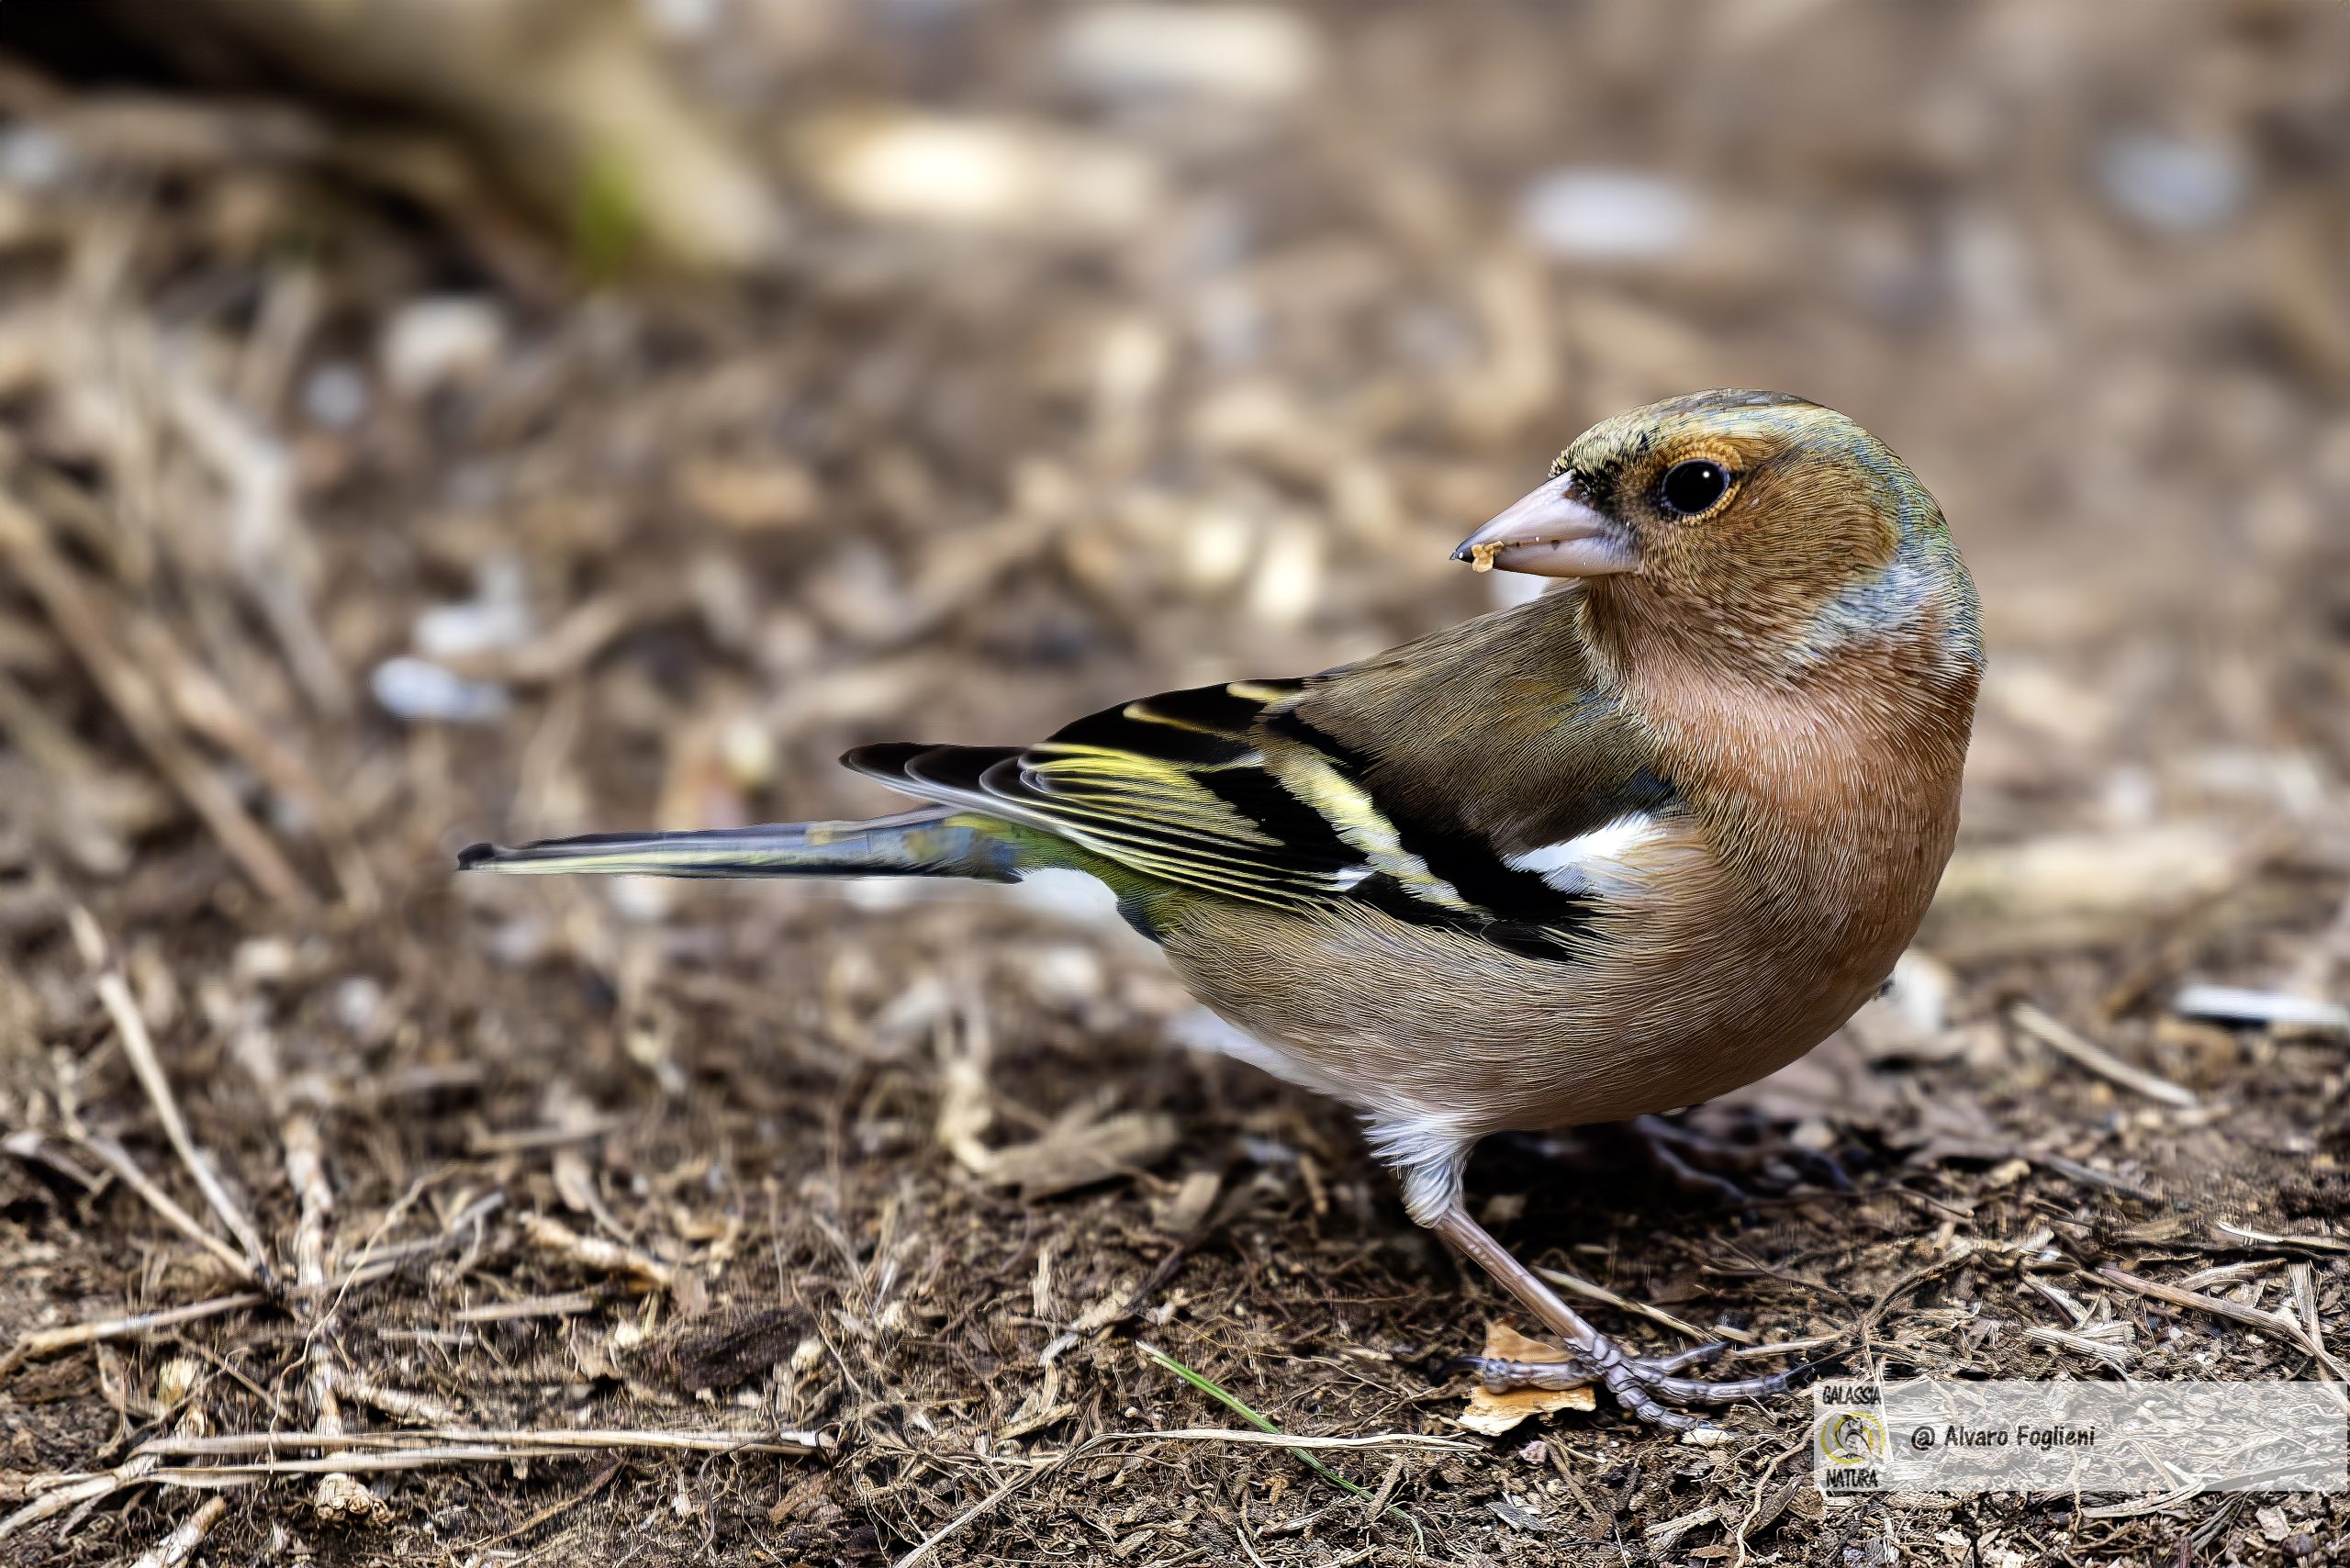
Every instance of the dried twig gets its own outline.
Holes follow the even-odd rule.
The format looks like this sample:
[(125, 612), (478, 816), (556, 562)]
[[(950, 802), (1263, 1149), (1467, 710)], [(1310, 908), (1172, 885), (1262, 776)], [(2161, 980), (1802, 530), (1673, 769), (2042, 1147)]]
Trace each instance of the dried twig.
[(493, 1191), (474, 1201), (449, 1220), (441, 1234), (394, 1244), (377, 1245), (372, 1241), (344, 1260), (346, 1270), (330, 1283), (337, 1294), (386, 1277), (415, 1260), (442, 1253), (464, 1243), (468, 1234), (506, 1204), (503, 1191)]
[(2098, 1277), (2124, 1289), (2180, 1307), (2210, 1313), (2276, 1337), (2313, 1356), (2327, 1367), (2330, 1376), (2339, 1381), (2344, 1376), (2339, 1363), (2312, 1338), (2301, 1322), (2289, 1314), (2275, 1312), (2144, 1279), (2109, 1265), (2098, 1269)]
[(245, 764), (277, 794), (300, 807), (324, 847), (345, 902), (363, 913), (380, 905), (380, 891), (356, 833), (338, 794), (327, 787), (305, 759), (258, 723), (211, 673), (176, 646), (161, 626), (148, 618), (131, 615), (124, 627), (125, 641), (140, 654), (141, 665), (162, 680), (173, 711), (184, 724)]
[(0, 1540), (70, 1509), (101, 1501), (126, 1487), (144, 1482), (157, 1467), (155, 1459), (135, 1457), (115, 1470), (91, 1474), (69, 1474), (35, 1477), (26, 1484), (30, 1498), (19, 1508), (0, 1521)]
[(2325, 1347), (2322, 1325), (2319, 1315), (2314, 1272), (2311, 1264), (2296, 1261), (2288, 1270), (2293, 1303), (2300, 1312), (2302, 1327), (2311, 1352), (2332, 1379), (2338, 1382), (2350, 1381), (2350, 1372)]
[(87, 1135), (74, 1141), (109, 1169), (165, 1221), (200, 1245), (236, 1277), (258, 1283), (258, 1278), (247, 1259), (213, 1234), (151, 1180), (127, 1152), (112, 1140)]
[(332, 716), (348, 712), (351, 698), (348, 684), (312, 614), (307, 589), (316, 574), (309, 536), (300, 526), (292, 459), (285, 448), (222, 397), (183, 359), (165, 354), (160, 366), (165, 408), (193, 449), (218, 476), (229, 493), (226, 533), (229, 556), (285, 656), (285, 665), (317, 709)]
[(1292, 1433), (1229, 1428), (1172, 1428), (1104, 1434), (1109, 1438), (1203, 1442), (1230, 1442), (1245, 1445), (1315, 1450), (1362, 1450), (1405, 1447), (1460, 1452), (1479, 1452), (1482, 1445), (1433, 1434), (1393, 1432), (1355, 1437), (1306, 1436)]
[(1800, 1354), (1845, 1343), (1845, 1336), (1839, 1334), (1829, 1334), (1739, 1347), (1729, 1353), (1731, 1360), (1758, 1360)]
[(1730, 1533), (1730, 1543), (1734, 1550), (1734, 1564), (1742, 1564), (1751, 1560), (1747, 1545), (1750, 1536), (1774, 1523), (1801, 1488), (1809, 1484), (1808, 1479), (1788, 1482), (1766, 1495), (1765, 1489), (1774, 1473), (1788, 1459), (1807, 1450), (1811, 1443), (1809, 1433), (1784, 1450), (1764, 1465), (1756, 1479), (1749, 1507)]
[[(313, 1415), (313, 1432), (322, 1439), (341, 1439), (343, 1429), (339, 1390), (339, 1319), (330, 1311), (315, 1323), (305, 1351), (308, 1368), (304, 1389)], [(312, 1498), (313, 1510), (323, 1519), (376, 1523), (388, 1515), (388, 1506), (355, 1477), (354, 1470), (370, 1467), (364, 1462), (352, 1463), (350, 1454), (337, 1450), (322, 1456), (316, 1466), (325, 1472)]]
[(533, 1317), (570, 1316), (595, 1311), (603, 1304), (603, 1297), (589, 1292), (578, 1291), (493, 1303), (456, 1310), (449, 1315), (449, 1321), (457, 1324), (509, 1321)]
[(460, 1551), (474, 1552), (522, 1536), (595, 1496), (625, 1467), (626, 1460), (615, 1456), (580, 1491), (539, 1509), (520, 1523), (498, 1533), (465, 1544)]
[(27, 1127), (0, 1137), (0, 1149), (20, 1159), (37, 1163), (74, 1182), (85, 1191), (93, 1191), (99, 1186), (102, 1179), (84, 1170), (38, 1131)]
[(595, 1271), (622, 1274), (644, 1288), (667, 1289), (676, 1282), (677, 1269), (635, 1248), (596, 1238), (582, 1237), (551, 1216), (527, 1215), (522, 1222), (526, 1236), (532, 1245)]
[[(297, 1200), (298, 1215), (293, 1245), (297, 1284), (315, 1305), (318, 1314), (308, 1326), (305, 1344), (305, 1394), (318, 1438), (339, 1439), (343, 1429), (338, 1387), (341, 1367), (340, 1318), (335, 1301), (321, 1301), (329, 1280), (328, 1229), (335, 1204), (327, 1176), (318, 1116), (312, 1106), (296, 1101), (285, 1085), (274, 1036), (256, 1018), (239, 1033), (238, 1051), (278, 1123), (285, 1177)], [(386, 1505), (348, 1472), (330, 1472), (323, 1476), (313, 1497), (313, 1508), (324, 1519), (375, 1520), (388, 1511)]]
[(1727, 1327), (1700, 1327), (1653, 1305), (1628, 1299), (1595, 1282), (1562, 1271), (1538, 1267), (1532, 1271), (1544, 1280), (1583, 1297), (1639, 1316), (1700, 1342), (1725, 1340), (1750, 1346), (1756, 1342), (1756, 1337), (1749, 1332)]
[(2019, 1157), (2084, 1185), (2117, 1192), (2143, 1202), (2163, 1203), (2162, 1194), (2142, 1184), (2056, 1154), (2045, 1152), (2019, 1152)]
[(346, 1373), (338, 1380), (341, 1392), (398, 1421), (417, 1426), (451, 1427), (461, 1421), (462, 1412), (452, 1403), (429, 1394), (385, 1386), (366, 1377)]
[[(50, 614), (69, 638), (89, 613), (103, 613), (106, 654), (118, 667), (124, 691), (138, 688), (153, 705), (159, 719), (171, 718), (239, 760), (304, 814), (324, 847), (346, 901), (363, 912), (377, 906), (378, 890), (340, 794), (327, 788), (299, 751), (278, 739), (259, 722), (203, 662), (192, 656), (162, 622), (95, 584), (73, 577), (68, 567), (56, 585), (60, 603)], [(66, 506), (65, 492), (36, 491), (40, 504)]]
[(1652, 1552), (1669, 1552), (1681, 1537), (1692, 1529), (1714, 1522), (1722, 1516), (1722, 1504), (1706, 1504), (1696, 1509), (1646, 1527), (1643, 1531), (1643, 1542)]
[(0, 1359), (0, 1377), (25, 1362), (79, 1346), (137, 1337), (159, 1329), (268, 1304), (269, 1297), (261, 1292), (245, 1292), (176, 1307), (38, 1330), (26, 1335)]
[(299, 1212), (294, 1243), (297, 1284), (304, 1289), (324, 1289), (329, 1275), (325, 1229), (334, 1209), (331, 1190), (325, 1177), (320, 1135), (316, 1115), (306, 1110), (290, 1113), (282, 1126), (283, 1154), (288, 1182), (297, 1194)]
[(2065, 1291), (2042, 1277), (2027, 1274), (2021, 1279), (2024, 1284), (2056, 1306), (2064, 1313), (2069, 1324), (2076, 1330), (2091, 1322), (2091, 1311)]
[(427, 1450), (444, 1446), (570, 1450), (638, 1450), (714, 1453), (750, 1452), (803, 1455), (830, 1451), (838, 1442), (832, 1432), (818, 1430), (740, 1430), (620, 1428), (521, 1428), (440, 1427), (341, 1434), (330, 1439), (297, 1432), (262, 1432), (196, 1437), (174, 1435), (156, 1437), (140, 1445), (133, 1455), (158, 1458), (187, 1458), (276, 1453), (330, 1446), (348, 1451)]
[(1186, 1428), (1164, 1430), (1115, 1431), (1102, 1433), (1058, 1454), (1039, 1457), (1035, 1465), (963, 1511), (898, 1559), (891, 1568), (912, 1568), (934, 1556), (942, 1545), (1011, 1496), (1044, 1476), (1106, 1445), (1118, 1442), (1163, 1441), (1225, 1442), (1291, 1449), (1364, 1449), (1402, 1446), (1462, 1452), (1474, 1452), (1476, 1445), (1424, 1434), (1391, 1433), (1358, 1438), (1317, 1438), (1238, 1429)]
[(478, 1129), (469, 1133), (464, 1146), (468, 1154), (484, 1157), (553, 1148), (598, 1139), (630, 1126), (630, 1118), (622, 1115), (590, 1115), (559, 1126), (534, 1126), (509, 1130)]
[(2177, 1289), (2202, 1292), (2215, 1285), (2235, 1283), (2274, 1267), (2276, 1260), (2272, 1259), (2255, 1259), (2202, 1269), (2170, 1282)]
[(2024, 1329), (2024, 1338), (2031, 1342), (2044, 1344), (2090, 1358), (2120, 1371), (2126, 1372), (2133, 1354), (2132, 1347), (2125, 1341), (2095, 1337), (2087, 1333), (2065, 1331), (2041, 1325), (2031, 1325)]
[(2009, 1016), (2018, 1027), (2074, 1062), (2117, 1084), (2153, 1100), (2182, 1109), (2191, 1109), (2200, 1104), (2197, 1095), (2184, 1087), (2127, 1063), (2080, 1035), (2031, 1002), (2018, 1002), (2009, 1009)]
[(2271, 1233), (2255, 1230), (2221, 1221), (2214, 1229), (2224, 1238), (2280, 1249), (2305, 1249), (2329, 1255), (2350, 1254), (2350, 1242), (2333, 1237)]
[(2180, 1015), (2238, 1024), (2252, 1024), (2338, 1035), (2350, 1034), (2350, 1006), (2289, 993), (2209, 984), (2191, 984), (2181, 988), (2172, 999), (2172, 1010)]
[[(597, 1450), (640, 1450), (711, 1453), (767, 1453), (801, 1456), (832, 1450), (838, 1439), (829, 1431), (722, 1432), (601, 1429), (430, 1428), (323, 1437), (313, 1433), (256, 1433), (203, 1437), (177, 1434), (150, 1439), (112, 1471), (36, 1475), (26, 1483), (32, 1500), (0, 1522), (0, 1540), (43, 1519), (140, 1484), (218, 1488), (258, 1484), (277, 1476), (301, 1474), (341, 1475), (358, 1486), (353, 1473), (407, 1471), (455, 1463), (493, 1463)], [(164, 1466), (164, 1458), (263, 1455), (251, 1462)], [(337, 1451), (307, 1458), (277, 1458), (285, 1450), (330, 1445)]]
[(228, 1504), (226, 1498), (215, 1497), (203, 1502), (189, 1518), (173, 1529), (162, 1540), (135, 1560), (130, 1568), (178, 1568), (193, 1555), (227, 1511)]
[(101, 596), (49, 543), (44, 527), (16, 496), (0, 490), (0, 556), (30, 591), (131, 735), (249, 878), (271, 899), (300, 913), (314, 910), (317, 900), (303, 879), (209, 765), (191, 748), (172, 720), (163, 698), (147, 674), (121, 653), (116, 633), (126, 618), (120, 607), (103, 603)]
[(77, 906), (70, 912), (70, 924), (84, 958), (97, 969), (95, 984), (99, 999), (116, 1026), (125, 1054), (151, 1100), (171, 1144), (191, 1173), (212, 1210), (241, 1245), (244, 1254), (242, 1271), (248, 1279), (267, 1280), (266, 1251), (259, 1233), (191, 1137), (143, 1020), (110, 945), (88, 912)]

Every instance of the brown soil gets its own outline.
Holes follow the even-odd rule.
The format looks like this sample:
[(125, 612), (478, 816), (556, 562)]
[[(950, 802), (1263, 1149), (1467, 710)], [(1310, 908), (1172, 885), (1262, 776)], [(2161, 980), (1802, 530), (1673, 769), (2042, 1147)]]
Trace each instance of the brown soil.
[[(952, 1526), (937, 1562), (2256, 1563), (2350, 1557), (2338, 1498), (2210, 1495), (2132, 1513), (2106, 1499), (1897, 1496), (1828, 1509), (1809, 1484), (1805, 1398), (1730, 1412), (1731, 1446), (1684, 1448), (1604, 1406), (1483, 1439), (1455, 1426), (1466, 1389), (1428, 1369), (1516, 1315), (1411, 1226), (1342, 1111), (1172, 1042), (1188, 1001), (1132, 938), (992, 888), (852, 897), (835, 890), (453, 880), (451, 857), (470, 839), (886, 810), (834, 756), (889, 737), (1006, 742), (1136, 692), (1320, 667), (1487, 607), (1491, 585), (1444, 556), (1593, 418), (1702, 385), (1785, 386), (1854, 413), (1906, 455), (1942, 499), (1982, 583), (1993, 652), (1958, 866), (1921, 946), (1954, 981), (1946, 1005), (1877, 1011), (1714, 1123), (1831, 1140), (1857, 1185), (1707, 1207), (1645, 1170), (1514, 1144), (1480, 1154), (1472, 1200), (1517, 1253), (1687, 1319), (1773, 1341), (1835, 1337), (1852, 1370), (2018, 1377), (2339, 1376), (2350, 1209), (2343, 1037), (2178, 1016), (2185, 980), (2341, 1000), (2350, 961), (2350, 12), (2308, 4), (1910, 6), (1740, 5), (1309, 10), (1320, 73), (1270, 106), (1086, 98), (1054, 73), (1052, 8), (814, 6), (687, 61), (755, 131), (796, 205), (789, 269), (761, 285), (599, 290), (487, 201), (415, 175), (443, 145), (284, 107), (0, 76), (0, 1338), (258, 1293), (234, 1310), (10, 1360), (0, 1391), (0, 1512), (117, 1465), (124, 1484), (0, 1540), (0, 1560), (86, 1564), (131, 1559), (217, 1497), (207, 1562), (885, 1562)], [(1157, 190), (1146, 205), (890, 222), (842, 210), (839, 138), (798, 133), (848, 103), (1047, 125)], [(1686, 241), (1636, 264), (1546, 259), (1515, 216), (1528, 182), (1569, 163), (1659, 172), (1701, 203)], [(274, 1474), (223, 1493), (156, 1485), (142, 1442), (323, 1429), (469, 1428), (408, 1469)], [(1381, 1515), (1278, 1449), (1163, 1435), (1244, 1423), (1142, 1353), (1151, 1344), (1298, 1435), (1455, 1439), (1316, 1455), (1402, 1510)], [(376, 700), (386, 661), (423, 653), (503, 696), (487, 722), (401, 720)], [(533, 1443), (573, 1428), (820, 1439), (817, 1455)], [(142, 1025), (194, 1151), (257, 1235), (259, 1265), (207, 1198), (136, 1068)], [(2148, 212), (2165, 149), (2219, 182), (2208, 210)], [(2014, 1020), (2024, 1003), (2154, 1081), (2091, 1068)], [(454, 295), (457, 349), (408, 363)], [(1595, 1308), (1610, 1330), (1664, 1350), (1670, 1329)], [(517, 634), (457, 649), (509, 605)]]

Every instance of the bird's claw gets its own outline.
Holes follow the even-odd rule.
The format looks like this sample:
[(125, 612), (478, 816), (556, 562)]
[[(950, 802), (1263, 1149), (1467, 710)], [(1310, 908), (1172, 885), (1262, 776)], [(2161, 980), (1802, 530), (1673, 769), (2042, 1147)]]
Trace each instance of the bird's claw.
[(1604, 1338), (1595, 1354), (1571, 1349), (1563, 1361), (1539, 1362), (1479, 1356), (1461, 1356), (1449, 1363), (1454, 1370), (1473, 1375), (1491, 1393), (1533, 1389), (1554, 1390), (1601, 1383), (1629, 1413), (1648, 1423), (1695, 1437), (1700, 1428), (1720, 1433), (1709, 1423), (1673, 1406), (1719, 1405), (1775, 1395), (1802, 1385), (1815, 1370), (1808, 1362), (1764, 1376), (1715, 1382), (1678, 1375), (1685, 1370), (1716, 1361), (1731, 1349), (1727, 1341), (1713, 1341), (1668, 1355), (1635, 1357)]

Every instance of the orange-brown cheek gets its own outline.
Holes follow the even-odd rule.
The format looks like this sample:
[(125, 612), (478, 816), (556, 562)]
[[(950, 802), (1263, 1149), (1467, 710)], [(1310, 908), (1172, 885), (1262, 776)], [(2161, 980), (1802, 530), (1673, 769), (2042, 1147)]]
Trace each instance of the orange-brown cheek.
[(1732, 622), (1746, 639), (1768, 639), (1808, 622), (1842, 581), (1832, 562), (1801, 542), (1763, 527), (1756, 519), (1727, 517), (1676, 526), (1672, 536), (1644, 557), (1640, 577), (1659, 607), (1690, 632), (1707, 637), (1722, 634)]

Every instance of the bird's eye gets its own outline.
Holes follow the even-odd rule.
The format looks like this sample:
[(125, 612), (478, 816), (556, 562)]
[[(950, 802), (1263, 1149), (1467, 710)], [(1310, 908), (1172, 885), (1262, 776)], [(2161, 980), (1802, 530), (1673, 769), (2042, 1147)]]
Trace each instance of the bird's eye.
[(1729, 476), (1722, 466), (1711, 461), (1698, 460), (1681, 463), (1669, 469), (1662, 479), (1662, 494), (1664, 504), (1670, 510), (1687, 517), (1705, 512), (1719, 501), (1729, 487)]

